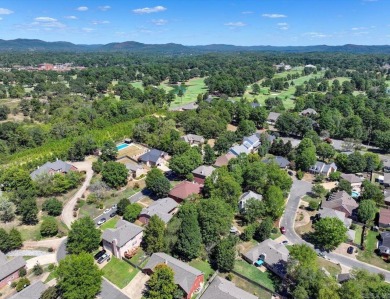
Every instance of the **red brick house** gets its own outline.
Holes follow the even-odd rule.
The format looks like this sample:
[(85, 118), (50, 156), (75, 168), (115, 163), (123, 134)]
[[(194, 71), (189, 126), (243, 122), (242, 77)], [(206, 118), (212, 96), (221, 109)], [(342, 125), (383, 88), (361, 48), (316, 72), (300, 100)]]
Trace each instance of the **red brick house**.
[(158, 252), (160, 253), (154, 253), (149, 260), (142, 270), (145, 273), (149, 275), (153, 274), (155, 267), (160, 264), (165, 264), (173, 270), (174, 274), (174, 280), (177, 285), (183, 290), (185, 294), (184, 298), (188, 299), (192, 298), (193, 294), (198, 292), (202, 289), (204, 282), (204, 273), (179, 260), (174, 258), (171, 256), (164, 253)]
[(194, 177), (194, 181), (199, 184), (204, 184), (205, 179), (211, 175), (215, 169), (213, 166), (201, 165), (203, 166), (200, 166), (194, 170), (193, 169), (192, 173)]
[(0, 289), (8, 284), (12, 284), (11, 283), (19, 278), (19, 270), (25, 267), (26, 263), (23, 257), (17, 257), (10, 260), (7, 260), (6, 256), (0, 251)]
[(180, 203), (190, 196), (196, 194), (201, 194), (201, 192), (203, 187), (204, 186), (199, 184), (186, 181), (183, 181), (177, 185), (169, 192), (169, 196), (177, 202)]

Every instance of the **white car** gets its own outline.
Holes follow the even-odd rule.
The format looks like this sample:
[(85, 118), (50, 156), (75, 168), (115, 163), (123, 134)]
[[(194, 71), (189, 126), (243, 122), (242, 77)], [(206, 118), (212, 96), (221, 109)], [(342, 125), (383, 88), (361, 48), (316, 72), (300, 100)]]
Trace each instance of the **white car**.
[(104, 218), (100, 219), (97, 223), (98, 226), (99, 224), (99, 226), (106, 222), (106, 218)]
[(116, 209), (117, 208), (117, 204), (114, 204), (111, 209)]
[(106, 211), (105, 209), (103, 213), (106, 214), (110, 212), (111, 210), (111, 208), (107, 208)]

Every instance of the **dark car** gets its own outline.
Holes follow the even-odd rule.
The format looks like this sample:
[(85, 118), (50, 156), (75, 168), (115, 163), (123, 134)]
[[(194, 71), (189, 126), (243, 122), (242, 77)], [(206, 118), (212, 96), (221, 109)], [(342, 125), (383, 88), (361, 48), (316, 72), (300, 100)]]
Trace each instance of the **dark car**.
[(285, 234), (286, 230), (284, 226), (283, 226), (281, 227), (280, 228), (280, 232), (283, 234)]
[(288, 171), (288, 173), (291, 177), (292, 176), (295, 174), (291, 171)]
[(115, 211), (113, 212), (109, 215), (110, 217), (111, 218), (115, 216), (116, 216), (117, 212), (118, 211)]
[(95, 253), (94, 259), (97, 260), (103, 256), (106, 252), (106, 250), (102, 249), (104, 250), (99, 251), (96, 255)]
[(348, 255), (349, 254), (353, 254), (354, 250), (354, 247), (353, 246), (349, 246), (347, 250)]
[(110, 255), (105, 253), (106, 254), (104, 254), (97, 260), (98, 264), (100, 264), (104, 262), (105, 261), (109, 261), (110, 259)]

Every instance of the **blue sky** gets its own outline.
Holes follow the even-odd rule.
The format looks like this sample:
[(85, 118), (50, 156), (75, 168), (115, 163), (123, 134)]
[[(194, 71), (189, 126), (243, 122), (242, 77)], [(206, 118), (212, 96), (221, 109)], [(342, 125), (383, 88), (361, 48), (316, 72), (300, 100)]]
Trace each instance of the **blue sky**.
[(320, 44), (339, 45), (350, 43), (357, 44), (390, 44), (390, 20), (388, 16), (390, 9), (390, 0), (165, 0), (154, 1), (134, 0), (12, 0), (0, 1), (0, 39), (34, 38), (50, 41), (68, 41), (81, 44), (91, 44), (127, 41), (131, 40), (146, 43), (166, 43), (171, 42), (189, 45), (197, 45), (219, 43), (239, 45), (316, 45)]

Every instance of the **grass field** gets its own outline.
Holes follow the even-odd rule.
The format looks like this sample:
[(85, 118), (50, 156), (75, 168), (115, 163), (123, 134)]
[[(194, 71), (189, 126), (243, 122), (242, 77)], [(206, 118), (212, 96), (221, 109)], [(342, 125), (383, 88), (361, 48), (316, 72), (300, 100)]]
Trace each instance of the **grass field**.
[(340, 266), (336, 264), (319, 257), (317, 257), (317, 261), (320, 268), (324, 268), (333, 276), (335, 276), (341, 273), (341, 268)]
[(270, 299), (272, 298), (272, 294), (254, 284), (251, 283), (235, 275), (234, 274), (231, 281), (238, 287), (248, 292), (249, 293), (254, 295), (262, 299)]
[(100, 229), (103, 231), (107, 229), (112, 228), (112, 229), (115, 228), (116, 225), (120, 218), (117, 216), (115, 216), (115, 217), (107, 221), (107, 222), (102, 225), (101, 225)]
[[(204, 82), (204, 78), (194, 78), (192, 79), (191, 79), (185, 83), (187, 87), (187, 88), (184, 95), (182, 99), (180, 97), (176, 97), (176, 99), (171, 103), (171, 107), (175, 107), (183, 105), (188, 103), (195, 102), (197, 99), (198, 94), (207, 92), (207, 88)], [(161, 84), (160, 83), (159, 87), (162, 88), (168, 92), (175, 88), (165, 82)], [(142, 82), (140, 81), (130, 83), (135, 87), (138, 88), (143, 89)]]
[(194, 260), (190, 262), (189, 265), (203, 272), (204, 273), (205, 281), (207, 281), (208, 280), (210, 276), (212, 276), (215, 271), (211, 268), (210, 264), (206, 261), (200, 260)]
[(251, 280), (256, 282), (273, 291), (275, 291), (275, 283), (274, 279), (273, 274), (268, 271), (262, 272), (254, 266), (242, 260), (237, 260), (235, 263), (234, 270), (238, 273)]
[(360, 245), (361, 241), (362, 233), (362, 226), (358, 225), (357, 224), (355, 231), (355, 239), (354, 241), (355, 243)]
[(379, 267), (385, 269), (389, 271), (390, 269), (390, 265), (386, 262), (379, 256), (374, 252), (377, 248), (377, 244), (378, 240), (377, 241), (378, 232), (370, 231), (369, 231), (366, 237), (364, 245), (365, 245), (365, 250), (359, 250), (358, 254), (357, 259), (363, 262), (365, 262), (374, 266)]
[(135, 276), (139, 271), (127, 263), (114, 257), (113, 257), (109, 263), (102, 268), (103, 272), (103, 276), (107, 278), (111, 282), (121, 289), (125, 287)]
[[(286, 90), (279, 92), (271, 92), (266, 88), (261, 88), (261, 92), (258, 96), (251, 93), (252, 89), (252, 85), (248, 86), (243, 98), (246, 98), (249, 102), (253, 102), (256, 98), (260, 104), (264, 105), (267, 98), (272, 97), (278, 97), (282, 98), (284, 105), (286, 109), (293, 108), (294, 106), (294, 102), (291, 98), (295, 92), (295, 86), (300, 85), (312, 78), (316, 78), (323, 77), (324, 73), (323, 71), (319, 71), (316, 75), (312, 74), (305, 76), (300, 77), (296, 79), (292, 80), (295, 85), (290, 87)], [(279, 73), (274, 76), (274, 78), (282, 78), (287, 76), (290, 72), (282, 72), (284, 73)], [(233, 100), (240, 100), (242, 97), (234, 97)], [(292, 71), (290, 74), (296, 73), (300, 71)]]

